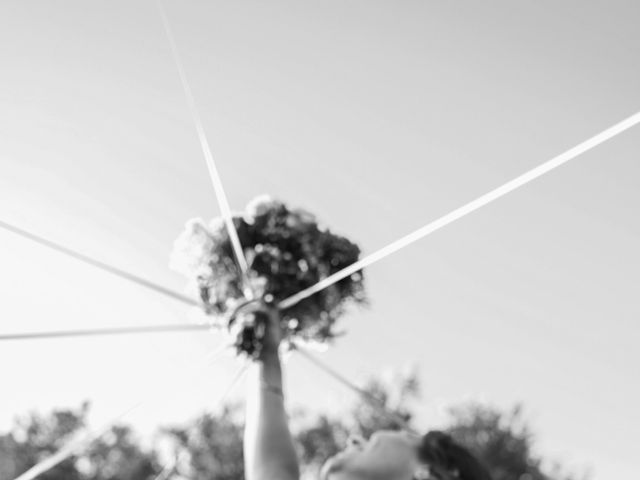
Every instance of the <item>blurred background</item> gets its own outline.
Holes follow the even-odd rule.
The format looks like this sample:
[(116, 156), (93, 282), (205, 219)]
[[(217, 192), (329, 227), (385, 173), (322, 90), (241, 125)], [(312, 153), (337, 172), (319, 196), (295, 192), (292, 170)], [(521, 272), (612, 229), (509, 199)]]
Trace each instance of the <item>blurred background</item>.
[[(240, 210), (256, 195), (266, 193), (308, 210), (369, 253), (588, 138), (640, 109), (638, 4), (630, 1), (460, 3), (370, 0), (345, 2), (164, 2), (174, 33), (232, 208)], [(452, 417), (451, 409), (463, 404), (485, 422), (509, 426), (522, 415), (535, 438), (535, 459), (558, 460), (568, 472), (589, 472), (593, 479), (631, 478), (637, 467), (640, 390), (637, 383), (640, 258), (638, 130), (630, 130), (548, 175), (364, 271), (371, 307), (354, 311), (340, 324), (347, 333), (320, 358), (354, 381), (391, 391), (413, 374), (422, 394), (397, 407), (411, 413), (415, 427), (425, 429), (473, 425), (467, 414)], [(173, 242), (189, 218), (220, 215), (155, 1), (63, 1), (1, 2), (0, 13), (0, 219), (177, 290), (184, 289), (185, 279), (167, 268)], [(1, 343), (2, 393), (0, 397), (0, 431), (28, 450), (28, 428), (19, 433), (33, 410), (57, 440), (83, 421), (98, 426), (144, 397), (152, 400), (125, 417), (146, 449), (162, 425), (190, 425), (206, 408), (218, 413), (208, 420), (229, 419), (219, 401), (241, 364), (230, 355), (210, 364), (202, 360), (222, 342), (214, 333), (165, 334)], [(1, 332), (29, 331), (188, 322), (199, 315), (182, 305), (0, 231)], [(349, 427), (351, 392), (296, 355), (287, 360), (288, 401), (307, 418), (329, 412)], [(148, 475), (155, 474), (167, 452), (153, 460)], [(243, 398), (242, 384), (226, 400), (232, 403)], [(33, 459), (54, 447), (43, 440)]]

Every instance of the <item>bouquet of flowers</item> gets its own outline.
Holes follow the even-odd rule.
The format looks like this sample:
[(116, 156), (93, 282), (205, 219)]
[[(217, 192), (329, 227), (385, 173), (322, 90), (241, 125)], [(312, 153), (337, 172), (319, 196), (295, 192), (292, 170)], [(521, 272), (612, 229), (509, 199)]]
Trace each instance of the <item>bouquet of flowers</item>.
[[(357, 261), (360, 253), (359, 247), (347, 239), (321, 227), (313, 215), (303, 210), (290, 208), (283, 203), (265, 195), (252, 200), (241, 215), (234, 216), (233, 221), (249, 267), (246, 277), (242, 275), (234, 256), (232, 245), (223, 220), (217, 217), (208, 226), (200, 219), (189, 220), (185, 230), (176, 241), (171, 263), (173, 269), (186, 275), (199, 294), (206, 312), (213, 316), (212, 324), (225, 326), (231, 333), (238, 351), (254, 356), (259, 355), (261, 334), (265, 331), (256, 314), (233, 315), (252, 296), (274, 305)], [(335, 324), (349, 303), (364, 303), (366, 299), (361, 273), (356, 273), (281, 312), (282, 328), (286, 339), (325, 343), (336, 336)]]

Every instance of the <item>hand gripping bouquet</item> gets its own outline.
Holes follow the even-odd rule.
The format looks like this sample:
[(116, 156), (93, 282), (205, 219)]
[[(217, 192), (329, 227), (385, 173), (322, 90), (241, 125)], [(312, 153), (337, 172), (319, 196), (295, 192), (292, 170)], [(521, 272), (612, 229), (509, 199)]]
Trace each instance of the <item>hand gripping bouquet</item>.
[[(260, 354), (260, 341), (265, 329), (256, 313), (238, 314), (251, 297), (274, 305), (357, 261), (360, 254), (359, 247), (344, 237), (335, 234), (320, 226), (313, 215), (303, 210), (290, 208), (283, 203), (266, 196), (261, 196), (250, 202), (243, 213), (234, 217), (233, 221), (249, 267), (245, 280), (235, 259), (230, 239), (223, 220), (217, 217), (207, 225), (200, 219), (190, 220), (176, 242), (170, 267), (187, 276), (191, 286), (196, 288), (213, 325), (225, 327), (231, 334), (237, 351), (255, 357)], [(349, 305), (366, 303), (362, 274), (356, 273), (281, 312), (282, 329), (286, 340), (319, 343), (327, 343), (336, 336), (335, 323)]]

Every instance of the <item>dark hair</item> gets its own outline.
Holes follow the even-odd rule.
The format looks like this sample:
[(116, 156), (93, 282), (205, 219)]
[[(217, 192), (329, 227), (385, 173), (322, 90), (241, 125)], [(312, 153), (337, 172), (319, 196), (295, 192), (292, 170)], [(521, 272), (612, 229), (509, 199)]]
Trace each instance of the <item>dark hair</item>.
[(419, 450), (419, 454), (420, 460), (428, 464), (433, 474), (438, 478), (444, 480), (452, 479), (467, 480), (491, 480), (491, 477), (486, 467), (470, 452), (465, 448), (458, 444), (446, 433), (439, 431), (432, 431), (423, 436)]

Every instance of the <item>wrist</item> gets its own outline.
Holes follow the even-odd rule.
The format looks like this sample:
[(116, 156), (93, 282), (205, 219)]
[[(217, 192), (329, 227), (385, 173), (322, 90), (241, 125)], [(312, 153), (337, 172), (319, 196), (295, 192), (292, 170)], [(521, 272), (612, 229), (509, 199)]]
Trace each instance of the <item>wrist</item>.
[(264, 349), (260, 353), (259, 358), (258, 356), (258, 361), (267, 364), (279, 364), (279, 353), (277, 349), (272, 350), (270, 349)]
[(262, 390), (272, 394), (283, 399), (284, 399), (284, 395), (282, 387), (277, 385), (273, 385), (262, 380), (261, 384), (261, 388)]

